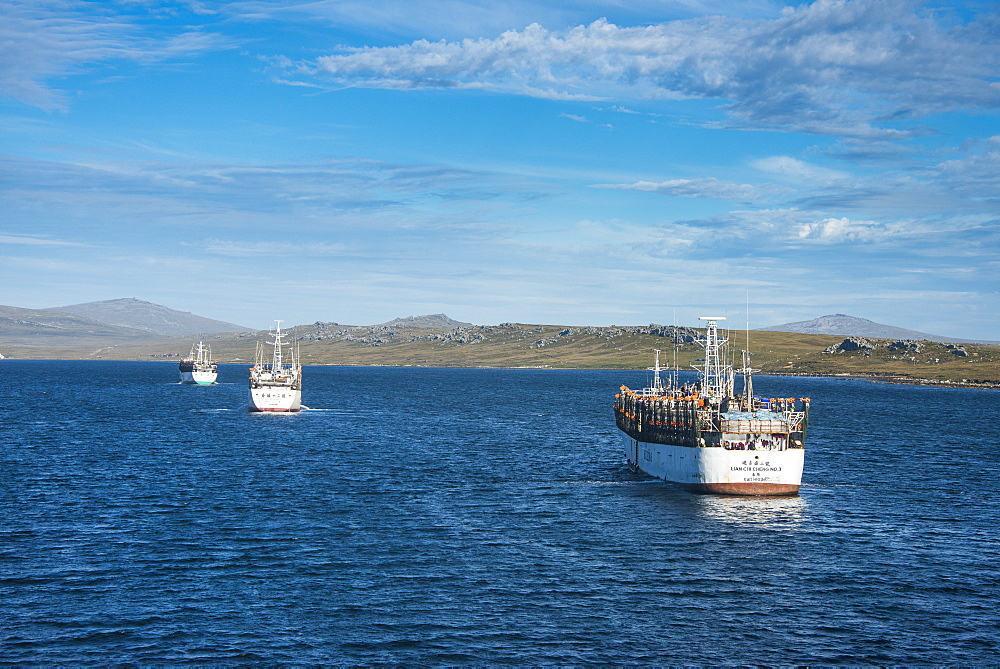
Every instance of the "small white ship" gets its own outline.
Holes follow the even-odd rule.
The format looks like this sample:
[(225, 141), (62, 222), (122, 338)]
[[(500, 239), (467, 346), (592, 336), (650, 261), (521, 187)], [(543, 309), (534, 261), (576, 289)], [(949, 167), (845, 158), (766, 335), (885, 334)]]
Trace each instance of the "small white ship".
[(744, 387), (741, 396), (733, 391), (735, 370), (728, 363), (728, 338), (719, 337), (717, 322), (723, 317), (701, 317), (707, 324), (705, 339), (701, 340), (705, 354), (698, 382), (678, 387), (676, 379), (665, 386), (661, 380), (658, 355), (652, 385), (636, 392), (622, 385), (614, 406), (627, 460), (631, 467), (664, 480), (682, 484), (695, 492), (738, 495), (795, 495), (800, 487), (804, 461), (804, 446), (810, 403), (810, 398), (763, 398), (754, 395), (748, 353), (743, 360)]
[(179, 372), (181, 382), (186, 384), (211, 385), (216, 382), (218, 370), (217, 362), (211, 360), (211, 348), (200, 341), (193, 346), (190, 355), (179, 363)]
[(278, 327), (270, 334), (275, 339), (266, 343), (269, 349), (261, 342), (257, 341), (255, 365), (250, 369), (249, 384), (250, 400), (249, 411), (254, 412), (299, 412), (301, 407), (302, 371), (297, 349), (290, 348), (288, 354), (283, 358), (284, 335), (280, 328), (281, 321), (276, 321)]

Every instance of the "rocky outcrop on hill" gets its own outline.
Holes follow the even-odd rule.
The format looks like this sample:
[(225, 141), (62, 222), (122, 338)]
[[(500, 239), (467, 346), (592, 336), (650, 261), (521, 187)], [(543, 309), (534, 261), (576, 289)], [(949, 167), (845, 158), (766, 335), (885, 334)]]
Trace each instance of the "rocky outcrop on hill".
[[(468, 345), (488, 341), (523, 341), (528, 347), (539, 348), (583, 337), (594, 337), (608, 341), (627, 335), (647, 335), (665, 338), (676, 344), (692, 343), (700, 336), (695, 328), (654, 324), (646, 326), (624, 326), (564, 328), (546, 335), (546, 328), (542, 326), (529, 326), (505, 322), (495, 326), (476, 326), (465, 324), (452, 328), (432, 328), (428, 325), (433, 322), (443, 322), (439, 316), (451, 323), (458, 323), (441, 314), (428, 317), (410, 317), (375, 326), (345, 326), (335, 323), (318, 322), (305, 326), (298, 326), (289, 330), (290, 336), (299, 341), (337, 340), (375, 346), (423, 340), (442, 344)], [(419, 330), (436, 329), (424, 334)]]
[(398, 318), (388, 322), (378, 325), (395, 328), (446, 329), (453, 329), (469, 327), (473, 324), (456, 321), (442, 313), (438, 314), (416, 316), (409, 316), (405, 318)]
[(824, 354), (842, 355), (846, 358), (861, 357), (874, 361), (905, 361), (915, 364), (937, 365), (947, 361), (947, 354), (961, 358), (969, 358), (971, 363), (981, 363), (989, 358), (988, 349), (952, 343), (945, 343), (922, 340), (871, 340), (858, 337), (850, 337), (837, 344), (823, 350)]
[(829, 354), (835, 354), (854, 351), (869, 351), (874, 350), (875, 346), (866, 339), (858, 337), (848, 337), (839, 344), (833, 345), (825, 349), (823, 352)]
[(887, 348), (891, 351), (909, 352), (916, 353), (920, 352), (923, 347), (923, 342), (919, 341), (905, 340), (898, 340), (887, 344)]
[[(438, 341), (442, 343), (473, 344), (486, 340), (486, 337), (480, 332), (470, 332), (468, 328), (460, 328), (451, 332), (440, 334), (433, 334), (427, 335), (423, 338), (429, 341)], [(420, 338), (415, 336), (411, 341), (414, 341)]]
[(699, 336), (699, 332), (693, 328), (680, 326), (667, 326), (656, 324), (651, 324), (647, 326), (630, 326), (590, 327), (584, 328), (580, 332), (600, 338), (611, 339), (619, 336), (640, 334), (668, 338), (674, 343), (693, 343)]

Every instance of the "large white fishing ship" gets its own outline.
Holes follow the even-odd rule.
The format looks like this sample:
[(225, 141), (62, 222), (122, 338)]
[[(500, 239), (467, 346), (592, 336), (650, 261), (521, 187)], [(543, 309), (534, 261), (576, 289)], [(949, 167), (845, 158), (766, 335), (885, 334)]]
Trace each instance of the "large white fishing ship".
[(250, 369), (249, 383), (250, 399), (249, 409), (253, 412), (298, 412), (301, 408), (302, 371), (297, 348), (290, 347), (287, 354), (283, 354), (284, 336), (280, 328), (281, 321), (276, 321), (276, 329), (269, 334), (275, 339), (266, 343), (270, 350), (261, 342), (257, 341), (255, 365)]
[(180, 381), (186, 384), (211, 385), (216, 382), (218, 370), (217, 362), (211, 360), (211, 353), (210, 346), (205, 346), (201, 340), (193, 346), (189, 357), (180, 361), (179, 366)]
[[(737, 495), (792, 495), (798, 492), (801, 483), (810, 398), (764, 398), (754, 395), (748, 353), (744, 353), (743, 369), (735, 371), (729, 363), (729, 339), (718, 334), (718, 323), (724, 317), (701, 317), (707, 324), (705, 339), (699, 340), (704, 348), (703, 366), (698, 366), (699, 380), (691, 384), (679, 385), (675, 375), (667, 385), (661, 380), (658, 351), (651, 386), (637, 391), (621, 386), (614, 408), (629, 465), (647, 474), (684, 485), (695, 492)], [(734, 394), (734, 378), (737, 371), (744, 375), (744, 387), (741, 395)]]

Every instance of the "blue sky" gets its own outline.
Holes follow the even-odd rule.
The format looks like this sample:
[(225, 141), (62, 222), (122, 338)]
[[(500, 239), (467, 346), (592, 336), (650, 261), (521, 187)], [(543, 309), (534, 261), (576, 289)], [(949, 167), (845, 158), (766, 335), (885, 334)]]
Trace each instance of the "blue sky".
[(751, 328), (842, 313), (930, 333), (1000, 340), (1000, 17), (993, 3), (820, 2), (788, 6), (768, 1), (601, 1), (298, 0), (215, 2), (0, 0), (4, 47), (0, 52), (0, 304), (38, 309), (129, 296), (260, 329), (272, 321), (371, 324), (402, 316), (441, 312), (480, 325), (509, 321), (574, 325), (694, 323), (700, 314), (726, 315), (742, 326), (749, 298)]

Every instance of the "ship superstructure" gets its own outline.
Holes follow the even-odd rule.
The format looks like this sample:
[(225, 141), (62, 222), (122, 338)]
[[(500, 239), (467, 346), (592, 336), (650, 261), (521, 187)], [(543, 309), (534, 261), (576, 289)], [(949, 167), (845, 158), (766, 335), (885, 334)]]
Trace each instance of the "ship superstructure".
[[(276, 321), (276, 328), (268, 334), (274, 339), (265, 343), (258, 341), (256, 347), (255, 364), (250, 370), (249, 382), (250, 402), (249, 409), (253, 412), (298, 412), (301, 408), (302, 370), (297, 349), (284, 343), (285, 334), (281, 332), (281, 321)], [(282, 350), (287, 347), (287, 352)]]
[(179, 366), (180, 381), (186, 384), (211, 385), (216, 382), (218, 370), (217, 362), (211, 360), (211, 348), (200, 341), (193, 346), (189, 357), (180, 361)]
[[(718, 323), (724, 317), (701, 317), (706, 323), (706, 335), (698, 342), (705, 348), (697, 382), (679, 386), (675, 377), (667, 385), (661, 381), (658, 352), (651, 386), (635, 391), (622, 386), (614, 404), (617, 425), (621, 432), (629, 466), (661, 479), (682, 484), (697, 492), (739, 495), (788, 495), (797, 493), (801, 484), (810, 398), (762, 398), (754, 395), (748, 352), (744, 352), (742, 369), (735, 371), (729, 361), (729, 339), (719, 334)], [(743, 391), (738, 396), (734, 391), (736, 371), (744, 375)]]

